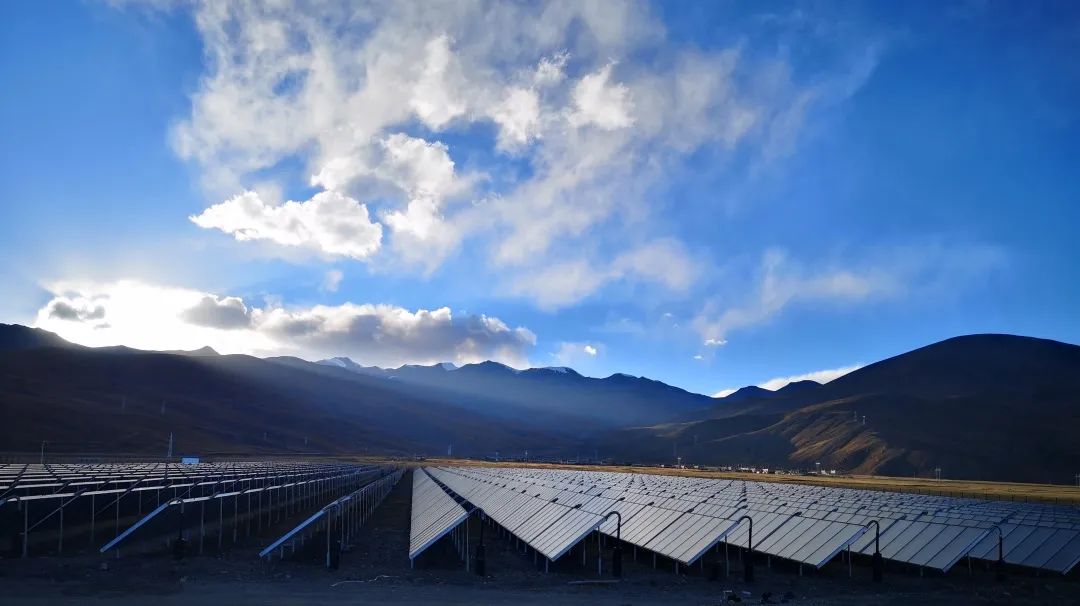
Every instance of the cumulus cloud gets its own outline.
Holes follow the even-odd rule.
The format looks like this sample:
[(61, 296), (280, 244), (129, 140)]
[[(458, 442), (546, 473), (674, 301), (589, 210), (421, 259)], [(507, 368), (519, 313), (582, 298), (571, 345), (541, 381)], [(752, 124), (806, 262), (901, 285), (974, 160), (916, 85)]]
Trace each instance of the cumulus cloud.
[(633, 106), (630, 96), (630, 90), (625, 85), (612, 81), (611, 73), (614, 65), (609, 63), (598, 70), (583, 77), (576, 85), (572, 93), (574, 110), (569, 116), (570, 123), (575, 126), (585, 126), (592, 125), (605, 130), (613, 130), (631, 126), (635, 122), (632, 116)]
[(322, 161), (318, 172), (311, 177), (311, 185), (320, 186), (328, 190), (344, 190), (359, 179), (366, 179), (373, 182), (392, 186), (409, 198), (423, 197), (439, 199), (465, 191), (469, 185), (470, 179), (462, 179), (456, 173), (454, 163), (445, 144), (437, 141), (431, 141), (401, 133), (393, 133), (363, 146), (352, 147)]
[[(876, 64), (876, 53), (856, 66), (843, 62), (825, 67), (861, 77), (837, 77), (835, 86), (815, 85), (811, 96), (789, 76), (781, 86), (760, 86), (762, 62), (788, 67), (784, 54), (764, 60), (743, 55), (734, 39), (729, 48), (705, 51), (670, 43), (650, 5), (632, 0), (603, 2), (445, 2), (368, 4), (300, 1), (278, 3), (193, 3), (194, 20), (204, 48), (206, 70), (191, 98), (191, 112), (172, 131), (173, 147), (180, 156), (200, 166), (207, 189), (222, 201), (198, 216), (198, 223), (242, 238), (315, 249), (326, 255), (371, 260), (374, 254), (398, 257), (431, 273), (468, 241), (480, 241), (481, 261), (507, 288), (527, 294), (538, 290), (514, 286), (519, 277), (560, 261), (555, 253), (594, 245), (605, 254), (599, 284), (651, 274), (653, 284), (679, 292), (688, 279), (678, 272), (661, 277), (641, 259), (624, 258), (634, 269), (610, 266), (610, 261), (659, 238), (652, 221), (665, 205), (651, 191), (676, 167), (701, 148), (783, 147), (824, 99), (848, 97)], [(292, 177), (275, 169), (298, 161), (304, 164), (311, 184), (326, 190), (294, 208), (236, 192), (254, 189), (267, 179)], [(337, 196), (333, 212), (351, 220), (347, 228), (321, 214), (312, 229), (313, 212), (304, 209), (320, 196)], [(540, 300), (568, 305), (596, 291), (587, 281)], [(508, 153), (529, 170), (507, 169)], [(335, 227), (349, 230), (348, 239), (329, 238)], [(391, 245), (381, 247), (382, 223)], [(490, 142), (481, 134), (494, 127)]]
[[(775, 391), (782, 388), (791, 383), (800, 381), (809, 380), (824, 384), (863, 367), (862, 363), (844, 367), (815, 371), (797, 375), (773, 378), (761, 383), (757, 384), (757, 386), (767, 390)], [(720, 398), (725, 397), (735, 392), (739, 388), (730, 388), (713, 393), (713, 397)]]
[(526, 144), (536, 136), (539, 130), (541, 117), (540, 112), (539, 97), (535, 90), (517, 87), (508, 90), (505, 98), (492, 112), (493, 119), (499, 125), (500, 129), (498, 144), (501, 149), (511, 149)]
[(227, 297), (221, 298), (211, 295), (206, 295), (196, 305), (183, 311), (180, 317), (185, 321), (200, 326), (230, 330), (248, 327), (250, 323), (249, 309), (239, 297)]
[(79, 297), (72, 298), (64, 297), (56, 297), (47, 304), (45, 311), (48, 317), (64, 321), (81, 322), (88, 322), (105, 319), (105, 313), (104, 299), (90, 299)]
[(520, 366), (528, 364), (524, 353), (536, 343), (536, 336), (524, 327), (511, 328), (497, 318), (479, 315), (455, 318), (448, 307), (412, 311), (391, 305), (346, 304), (338, 306), (320, 306), (299, 310), (273, 309), (260, 312), (258, 329), (283, 341), (292, 341), (305, 350), (322, 352), (337, 351), (368, 363), (387, 365), (406, 362), (417, 363), (432, 363), (440, 361), (467, 363), (488, 359), (495, 359), (511, 365)]
[(347, 196), (333, 192), (319, 192), (306, 202), (288, 201), (279, 206), (267, 204), (255, 191), (248, 191), (210, 207), (200, 214), (189, 217), (192, 222), (205, 229), (217, 229), (233, 235), (238, 241), (255, 240), (267, 240), (283, 246), (306, 248), (324, 255), (364, 259), (375, 253), (380, 247), (382, 239), (382, 226), (371, 221), (366, 206)]
[[(396, 366), (407, 363), (474, 362), (490, 359), (514, 366), (528, 366), (528, 354), (536, 343), (536, 335), (524, 327), (511, 327), (498, 318), (481, 314), (454, 315), (449, 308), (411, 310), (388, 304), (345, 304), (333, 306), (287, 307), (270, 304), (255, 306), (235, 296), (221, 296), (192, 289), (153, 285), (132, 280), (109, 283), (60, 283), (47, 286), (56, 296), (38, 311), (35, 325), (55, 332), (76, 343), (93, 346), (121, 344), (148, 350), (193, 349), (208, 345), (221, 352), (263, 355), (297, 355), (313, 359), (345, 355), (365, 364)], [(56, 313), (56, 309), (95, 309), (91, 315), (108, 318), (110, 323), (95, 325)]]

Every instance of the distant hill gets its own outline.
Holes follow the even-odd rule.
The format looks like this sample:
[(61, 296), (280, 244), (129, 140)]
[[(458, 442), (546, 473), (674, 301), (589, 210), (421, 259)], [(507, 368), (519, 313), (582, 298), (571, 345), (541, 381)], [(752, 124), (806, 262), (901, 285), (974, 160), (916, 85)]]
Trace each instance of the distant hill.
[(14, 324), (0, 324), (0, 351), (12, 351), (43, 347), (79, 347), (63, 339), (54, 333), (40, 329)]
[(589, 432), (636, 423), (654, 423), (712, 405), (712, 399), (648, 379), (619, 375), (593, 380), (564, 367), (518, 371), (494, 362), (465, 365), (404, 366), (396, 369), (365, 368), (343, 357), (316, 363), (290, 357), (260, 358), (220, 354), (208, 347), (190, 351), (149, 352), (121, 346), (91, 348), (74, 345), (47, 331), (10, 324), (0, 327), (0, 411), (7, 423), (0, 427), (0, 442), (5, 450), (32, 450), (48, 439), (52, 451), (163, 452), (170, 431), (175, 434), (178, 449), (209, 451), (357, 451), (440, 454), (454, 444), (457, 452), (485, 456), (501, 451), (505, 457), (528, 449), (537, 456), (571, 452)]
[(603, 446), (630, 457), (638, 450), (652, 454), (679, 452), (686, 461), (719, 464), (734, 463), (813, 468), (815, 463), (860, 473), (910, 476), (914, 474), (929, 475), (939, 466), (945, 477), (1070, 482), (1080, 453), (1080, 347), (1050, 340), (994, 334), (956, 337), (867, 366), (824, 385), (804, 385), (738, 398), (719, 398), (706, 415), (672, 424), (622, 430), (604, 437)]
[(346, 358), (334, 358), (318, 364), (346, 369), (367, 376), (381, 378), (386, 388), (454, 402), (458, 406), (488, 415), (515, 419), (528, 418), (532, 425), (545, 429), (566, 428), (568, 423), (580, 429), (594, 429), (646, 424), (675, 419), (686, 413), (700, 413), (714, 404), (714, 399), (649, 379), (617, 373), (605, 378), (585, 377), (567, 367), (552, 367), (518, 370), (490, 361), (458, 367), (447, 363), (428, 366), (406, 365), (392, 370), (361, 366)]
[(261, 452), (427, 454), (453, 453), (467, 456), (520, 455), (526, 448), (536, 456), (574, 457), (578, 453), (623, 461), (735, 464), (813, 468), (815, 463), (856, 473), (929, 476), (940, 466), (945, 477), (1072, 483), (1080, 453), (1080, 347), (1059, 342), (1006, 335), (973, 335), (949, 339), (862, 368), (824, 385), (804, 380), (774, 391), (749, 386), (721, 399), (690, 393), (654, 380), (622, 374), (590, 379), (564, 366), (518, 370), (496, 363), (408, 365), (393, 369), (362, 366), (344, 357), (312, 362), (292, 357), (261, 358), (220, 354), (208, 348), (177, 352), (147, 352), (124, 347), (89, 348), (70, 344), (53, 333), (15, 325), (0, 325), (0, 444), (5, 451), (35, 451), (45, 439), (51, 452), (114, 452), (163, 454), (170, 432), (175, 434), (177, 452), (257, 453)]
[[(301, 452), (444, 453), (452, 442), (459, 449), (483, 453), (520, 448), (541, 454), (570, 446), (563, 434), (535, 431), (528, 422), (513, 422), (465, 410), (449, 402), (432, 400), (387, 388), (386, 381), (295, 359), (263, 359), (240, 355), (196, 355), (147, 352), (125, 348), (87, 348), (56, 341), (42, 330), (0, 328), (0, 377), (0, 443), (5, 451), (33, 451), (46, 439), (52, 452), (120, 452), (164, 454), (169, 433), (174, 433), (178, 452)], [(39, 341), (28, 340), (25, 335), (38, 335)]]

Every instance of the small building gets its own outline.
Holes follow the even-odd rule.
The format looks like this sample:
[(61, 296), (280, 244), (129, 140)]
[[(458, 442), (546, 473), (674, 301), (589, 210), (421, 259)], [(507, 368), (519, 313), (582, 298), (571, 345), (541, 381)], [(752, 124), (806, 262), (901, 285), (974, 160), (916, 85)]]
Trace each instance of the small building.
[(196, 456), (183, 456), (181, 459), (181, 464), (188, 465), (196, 465), (200, 463), (200, 458)]

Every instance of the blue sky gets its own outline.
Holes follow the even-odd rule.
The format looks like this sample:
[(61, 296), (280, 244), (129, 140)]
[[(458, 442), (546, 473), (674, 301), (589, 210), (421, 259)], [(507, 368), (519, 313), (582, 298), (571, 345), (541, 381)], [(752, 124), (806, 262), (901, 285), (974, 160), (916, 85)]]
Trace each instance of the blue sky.
[(1080, 13), (1072, 3), (636, 3), (572, 4), (402, 3), (267, 7), (242, 3), (6, 3), (0, 31), (0, 172), (0, 321), (40, 325), (78, 342), (167, 349), (211, 345), (225, 352), (349, 357), (376, 365), (493, 359), (517, 366), (569, 365), (594, 377), (620, 372), (652, 377), (703, 393), (805, 375), (820, 378), (961, 333), (1008, 332), (1079, 342), (1080, 126)]

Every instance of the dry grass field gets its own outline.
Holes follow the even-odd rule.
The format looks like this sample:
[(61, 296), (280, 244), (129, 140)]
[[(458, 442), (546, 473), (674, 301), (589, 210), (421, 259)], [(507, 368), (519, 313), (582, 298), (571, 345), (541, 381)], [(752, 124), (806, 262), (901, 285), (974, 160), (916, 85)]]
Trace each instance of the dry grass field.
[(524, 467), (542, 469), (560, 469), (625, 472), (710, 478), (739, 479), (756, 481), (819, 485), (824, 486), (1000, 500), (1009, 500), (1080, 505), (1080, 487), (1059, 485), (955, 480), (852, 475), (834, 476), (762, 474), (637, 466), (603, 466), (481, 461), (477, 460), (435, 458), (424, 461), (422, 465), (459, 465), (497, 467)]

